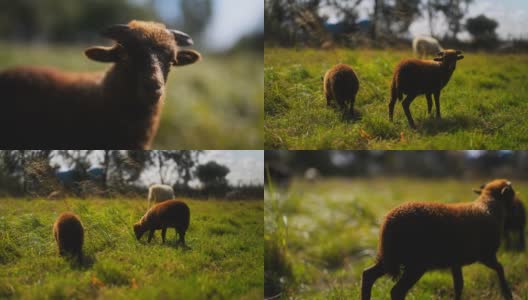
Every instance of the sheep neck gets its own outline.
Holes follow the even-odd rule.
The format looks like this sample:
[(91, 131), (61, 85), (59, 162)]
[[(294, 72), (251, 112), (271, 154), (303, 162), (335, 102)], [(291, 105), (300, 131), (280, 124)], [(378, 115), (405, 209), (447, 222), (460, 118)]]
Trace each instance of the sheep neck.
[(456, 67), (457, 66), (451, 70), (449, 70), (448, 65), (443, 62), (439, 63), (439, 64), (441, 72), (440, 73), (441, 86), (442, 88), (446, 86), (449, 81)]
[(124, 131), (120, 130), (119, 132), (128, 132), (130, 140), (138, 140), (137, 137), (141, 138), (141, 145), (130, 145), (130, 147), (149, 147), (158, 129), (161, 110), (163, 103), (163, 94), (151, 99), (142, 99), (138, 94), (135, 88), (140, 84), (135, 71), (123, 64), (115, 63), (107, 72), (102, 81), (102, 90), (104, 101), (102, 104), (106, 110), (110, 109), (116, 112), (113, 116), (119, 116), (119, 118), (112, 120), (112, 124), (127, 129)]
[(477, 200), (476, 202), (484, 207), (487, 212), (494, 217), (501, 223), (503, 223), (504, 219), (505, 211), (504, 207), (491, 195), (487, 194), (482, 194)]

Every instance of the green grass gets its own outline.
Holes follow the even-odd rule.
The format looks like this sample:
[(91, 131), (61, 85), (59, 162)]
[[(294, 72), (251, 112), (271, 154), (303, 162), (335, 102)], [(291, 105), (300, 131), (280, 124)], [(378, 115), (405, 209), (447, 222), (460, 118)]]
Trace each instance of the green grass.
[[(153, 145), (152, 149), (262, 149), (263, 141), (263, 79), (262, 75), (263, 59), (259, 54), (244, 53), (228, 56), (209, 55), (203, 52), (203, 60), (191, 66), (172, 68), (166, 88), (165, 103), (159, 130)], [(38, 65), (53, 66), (71, 71), (104, 71), (109, 65), (91, 61), (83, 54), (85, 47), (43, 46), (28, 46), (0, 43), (0, 70), (18, 65)]]
[[(267, 192), (265, 196), (265, 262), (276, 262), (272, 264), (266, 263), (265, 273), (275, 275), (265, 279), (266, 289), (272, 290), (274, 294), (282, 293), (282, 298), (309, 299), (359, 299), (361, 273), (367, 267), (373, 265), (377, 247), (379, 227), (384, 215), (393, 207), (407, 200), (421, 200), (451, 202), (470, 201), (476, 199), (471, 188), (480, 186), (481, 181), (427, 180), (400, 178), (388, 178), (366, 179), (326, 179), (314, 183), (296, 180), (288, 191), (276, 198)], [(502, 299), (496, 273), (480, 264), (474, 264), (463, 268), (464, 284), (463, 299)], [(509, 251), (501, 248), (498, 254), (499, 261), (503, 264), (506, 276), (514, 294), (514, 299), (528, 299), (528, 254)], [(406, 299), (453, 299), (453, 286), (450, 272), (440, 270), (427, 272), (412, 289)], [(373, 299), (390, 299), (390, 290), (395, 283), (386, 276), (379, 279), (373, 286)], [(528, 182), (513, 181), (514, 187), (527, 206)], [(277, 244), (285, 246), (279, 251), (267, 251)], [(282, 283), (283, 289), (279, 290), (277, 282)]]
[[(354, 50), (340, 49), (333, 51), (306, 49), (301, 50), (277, 48), (266, 48), (264, 57), (265, 95), (265, 149), (524, 149), (528, 147), (528, 103), (525, 98), (528, 91), (528, 55), (502, 55), (466, 52), (464, 59), (458, 62), (457, 67), (448, 85), (442, 90), (440, 102), (443, 119), (439, 120), (428, 116), (425, 96), (418, 96), (410, 107), (418, 129), (413, 130), (409, 127), (400, 103), (395, 106), (394, 124), (388, 120), (388, 105), (390, 94), (390, 84), (394, 67), (403, 58), (412, 57), (412, 52), (392, 50)], [(327, 107), (323, 92), (322, 76), (332, 66), (340, 62), (353, 66), (359, 78), (360, 87), (355, 104), (355, 109), (361, 117), (356, 120), (343, 119), (342, 113)]]
[[(186, 200), (191, 210), (191, 223), (186, 235), (186, 241), (191, 250), (185, 250), (176, 246), (176, 235), (173, 229), (168, 230), (166, 245), (161, 244), (161, 233), (157, 231), (152, 243), (146, 244), (146, 235), (138, 242), (131, 227), (143, 214), (146, 208), (146, 200), (67, 199), (63, 201), (12, 199), (0, 199), (0, 299), (211, 299), (261, 299), (263, 292), (263, 201), (204, 201)], [(52, 224), (60, 213), (70, 209), (80, 216), (85, 230), (84, 252), (86, 257), (84, 266), (79, 268), (58, 256), (58, 250), (52, 234)]]

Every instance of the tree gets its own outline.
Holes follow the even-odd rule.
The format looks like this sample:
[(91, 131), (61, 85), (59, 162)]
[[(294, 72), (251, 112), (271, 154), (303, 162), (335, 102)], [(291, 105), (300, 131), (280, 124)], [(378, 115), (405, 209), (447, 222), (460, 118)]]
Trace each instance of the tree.
[(196, 175), (203, 184), (206, 191), (213, 194), (218, 195), (224, 194), (227, 190), (228, 185), (226, 177), (230, 170), (228, 167), (219, 164), (214, 161), (210, 161), (205, 164), (197, 166), (196, 171)]
[(496, 21), (481, 14), (474, 18), (469, 18), (466, 22), (466, 29), (472, 36), (475, 44), (485, 46), (495, 44), (497, 40), (497, 36), (495, 31), (498, 25), (497, 21)]
[(451, 34), (451, 39), (457, 40), (457, 34), (461, 31), (462, 27), (461, 21), (464, 17), (468, 10), (469, 4), (473, 2), (473, 0), (435, 0), (427, 2), (435, 9), (442, 12), (446, 19), (448, 26), (448, 30)]

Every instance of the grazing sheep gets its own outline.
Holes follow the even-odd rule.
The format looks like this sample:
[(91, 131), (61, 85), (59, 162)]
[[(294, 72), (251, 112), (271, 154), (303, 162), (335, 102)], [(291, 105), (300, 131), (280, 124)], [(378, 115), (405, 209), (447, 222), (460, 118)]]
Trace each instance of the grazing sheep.
[[(391, 299), (404, 299), (408, 291), (421, 277), (426, 272), (433, 269), (450, 268), (453, 278), (455, 294), (455, 299), (460, 299), (463, 287), (462, 266), (478, 262), (494, 270), (498, 275), (503, 296), (507, 299), (512, 299), (512, 294), (505, 278), (503, 268), (497, 259), (496, 254), (499, 247), (502, 228), (506, 211), (511, 207), (515, 193), (509, 181), (498, 178), (485, 185), (479, 197), (471, 203), (459, 203), (453, 204), (418, 202), (405, 203), (390, 211), (381, 227), (376, 264), (363, 272), (361, 296), (363, 300), (370, 299), (372, 286), (377, 279), (386, 274), (399, 279), (391, 291)], [(399, 276), (402, 269), (404, 274)]]
[[(526, 223), (526, 212), (523, 204), (521, 200), (515, 195), (511, 209), (506, 211), (504, 223), (504, 238), (506, 242), (506, 248), (512, 248), (513, 244), (512, 235), (517, 237), (517, 244), (516, 246), (517, 250), (523, 251), (526, 248), (524, 231)], [(483, 185), (479, 189), (475, 189), (474, 192), (480, 195)]]
[(58, 217), (53, 226), (53, 231), (54, 237), (58, 245), (60, 256), (68, 256), (75, 257), (80, 264), (82, 261), (82, 249), (84, 237), (84, 230), (79, 217), (73, 213), (69, 212), (64, 212)]
[(190, 50), (183, 50), (178, 47), (192, 45), (192, 39), (184, 33), (168, 29), (162, 24), (150, 22), (132, 21), (127, 25), (114, 25), (103, 31), (102, 35), (117, 42), (112, 47), (91, 47), (84, 52), (90, 60), (113, 64), (106, 73), (71, 73), (45, 67), (20, 67), (0, 72), (0, 92), (2, 96), (0, 102), (0, 135), (5, 148), (28, 149), (148, 149), (158, 129), (163, 101), (164, 89), (171, 66), (182, 66), (196, 63), (200, 58), (200, 53)]
[(414, 55), (421, 58), (428, 56), (432, 56), (439, 52), (444, 51), (444, 49), (440, 45), (438, 41), (434, 38), (426, 36), (419, 36), (414, 38), (412, 44)]
[(168, 185), (160, 184), (155, 184), (149, 187), (148, 200), (148, 207), (150, 207), (151, 203), (151, 201), (155, 203), (157, 202), (161, 202), (175, 198), (174, 191), (172, 187)]
[(174, 227), (179, 236), (179, 241), (177, 242), (185, 247), (185, 234), (189, 225), (190, 215), (189, 207), (183, 202), (178, 200), (170, 200), (158, 204), (152, 207), (133, 227), (137, 239), (140, 240), (141, 236), (147, 231), (149, 231), (148, 240), (149, 244), (153, 237), (155, 230), (162, 229), (162, 242), (165, 242), (166, 231), (168, 227)]
[(409, 109), (410, 105), (417, 95), (425, 94), (428, 106), (428, 113), (431, 114), (432, 108), (432, 94), (435, 97), (436, 117), (441, 119), (440, 106), (440, 91), (448, 82), (452, 74), (456, 67), (456, 61), (464, 58), (461, 54), (460, 50), (449, 50), (438, 53), (438, 57), (434, 58), (434, 61), (429, 60), (407, 59), (401, 61), (395, 68), (391, 88), (391, 99), (389, 105), (389, 116), (391, 123), (393, 120), (393, 112), (396, 99), (402, 100), (404, 94), (408, 95), (402, 102), (402, 106), (408, 120), (410, 127), (416, 128)]
[(350, 113), (352, 116), (355, 99), (359, 88), (359, 81), (354, 71), (350, 66), (343, 64), (337, 64), (325, 73), (324, 80), (324, 91), (328, 106), (332, 105), (331, 101), (334, 100), (339, 104), (341, 110), (346, 111), (348, 104)]

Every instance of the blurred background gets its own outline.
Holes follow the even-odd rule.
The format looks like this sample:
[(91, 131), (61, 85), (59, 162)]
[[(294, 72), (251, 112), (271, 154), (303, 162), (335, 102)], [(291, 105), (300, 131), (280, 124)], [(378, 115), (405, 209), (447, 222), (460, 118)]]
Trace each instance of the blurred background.
[(29, 198), (34, 197), (54, 199), (69, 197), (110, 197), (115, 198), (119, 196), (145, 198), (150, 184), (159, 183), (172, 186), (177, 197), (202, 198), (216, 198), (234, 200), (263, 198), (263, 151), (221, 151), (173, 150), (169, 151), (155, 150), (145, 151), (135, 150), (129, 151), (106, 150), (0, 150), (0, 197), (12, 196)]
[(291, 179), (297, 177), (308, 179), (314, 177), (355, 177), (368, 178), (380, 176), (434, 178), (450, 177), (469, 180), (480, 179), (487, 180), (493, 177), (524, 178), (528, 175), (528, 151), (511, 151), (507, 150), (495, 151), (476, 150), (460, 151), (339, 151), (265, 151), (265, 161), (273, 180), (275, 176), (279, 182), (283, 178)]
[(264, 3), (259, 0), (238, 1), (234, 0), (88, 0), (72, 1), (64, 0), (18, 1), (0, 0), (0, 69), (22, 64), (29, 65), (50, 65), (73, 71), (104, 70), (109, 66), (90, 61), (83, 54), (84, 49), (93, 45), (110, 45), (111, 41), (100, 38), (98, 33), (108, 25), (128, 22), (133, 19), (157, 21), (190, 34), (195, 42), (194, 48), (205, 57), (200, 63), (184, 68), (173, 69), (167, 85), (166, 102), (159, 132), (152, 148), (158, 149), (260, 149), (263, 142), (263, 39), (264, 35), (263, 12)]
[(265, 0), (265, 20), (266, 34), (265, 39), (267, 45), (326, 47), (337, 45), (352, 47), (364, 46), (379, 47), (407, 47), (412, 38), (419, 35), (436, 37), (444, 47), (467, 49), (483, 49), (504, 52), (528, 51), (528, 34), (526, 30), (528, 23), (528, 2), (519, 0), (494, 1), (490, 0), (316, 0)]

